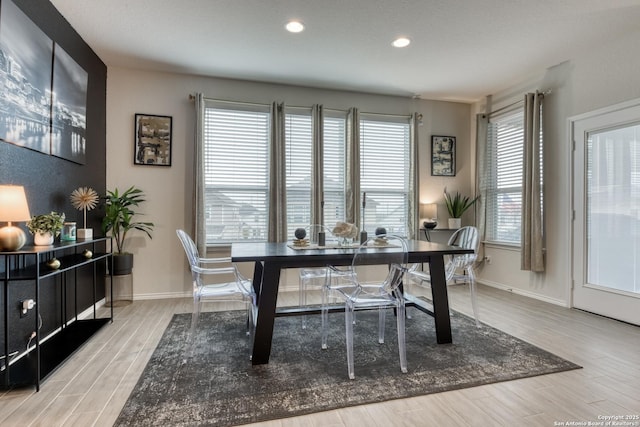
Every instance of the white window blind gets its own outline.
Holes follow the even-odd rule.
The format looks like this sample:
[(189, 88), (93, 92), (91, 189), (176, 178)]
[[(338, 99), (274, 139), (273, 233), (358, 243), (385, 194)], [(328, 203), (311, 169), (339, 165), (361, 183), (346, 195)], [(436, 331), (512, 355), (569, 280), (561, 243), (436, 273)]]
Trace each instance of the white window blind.
[(286, 162), (287, 215), (287, 236), (293, 236), (296, 228), (306, 228), (311, 222), (311, 211), (312, 159), (312, 121), (310, 109), (287, 109), (285, 116)]
[(524, 116), (523, 108), (491, 120), (488, 129), (487, 156), (488, 166), (486, 170), (488, 174), (487, 207), (487, 240), (512, 244), (519, 244), (521, 237), (522, 181), (523, 173)]
[[(384, 227), (388, 233), (395, 233), (406, 235), (408, 227), (408, 199), (409, 185), (410, 133), (409, 118), (386, 118), (382, 116), (369, 116), (362, 114), (360, 124), (361, 151), (360, 156), (361, 193), (366, 193), (366, 207), (364, 211), (364, 229), (372, 235), (377, 227)], [(359, 203), (363, 203), (361, 194)]]
[(323, 163), (324, 175), (324, 224), (331, 228), (339, 221), (344, 221), (345, 217), (345, 152), (346, 130), (346, 113), (331, 115), (325, 113), (323, 134), (324, 150), (324, 159)]
[(267, 217), (269, 160), (269, 131), (270, 115), (268, 106), (256, 106), (228, 103), (208, 103), (205, 109), (204, 127), (205, 209), (207, 245), (224, 244), (240, 240), (265, 241), (267, 236)]

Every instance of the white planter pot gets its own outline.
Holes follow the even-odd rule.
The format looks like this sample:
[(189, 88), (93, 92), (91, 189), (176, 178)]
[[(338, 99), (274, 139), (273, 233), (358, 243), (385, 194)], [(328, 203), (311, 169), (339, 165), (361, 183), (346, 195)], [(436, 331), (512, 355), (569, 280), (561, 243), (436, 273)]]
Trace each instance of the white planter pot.
[(449, 217), (448, 222), (449, 229), (457, 229), (461, 227), (461, 218), (450, 218)]
[(49, 232), (43, 233), (41, 233), (37, 232), (34, 236), (34, 245), (37, 246), (48, 246), (53, 244), (54, 238), (53, 234)]

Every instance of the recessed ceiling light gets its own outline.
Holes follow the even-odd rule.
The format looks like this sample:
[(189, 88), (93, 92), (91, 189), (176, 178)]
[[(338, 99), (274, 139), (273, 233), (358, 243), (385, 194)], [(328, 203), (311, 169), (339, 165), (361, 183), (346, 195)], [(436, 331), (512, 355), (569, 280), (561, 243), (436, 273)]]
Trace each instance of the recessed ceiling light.
[(409, 45), (411, 41), (408, 38), (404, 37), (400, 37), (395, 40), (392, 43), (393, 46), (396, 47), (400, 48), (405, 47)]
[(302, 32), (304, 29), (304, 25), (299, 21), (291, 21), (287, 23), (285, 27), (289, 32), (296, 33)]

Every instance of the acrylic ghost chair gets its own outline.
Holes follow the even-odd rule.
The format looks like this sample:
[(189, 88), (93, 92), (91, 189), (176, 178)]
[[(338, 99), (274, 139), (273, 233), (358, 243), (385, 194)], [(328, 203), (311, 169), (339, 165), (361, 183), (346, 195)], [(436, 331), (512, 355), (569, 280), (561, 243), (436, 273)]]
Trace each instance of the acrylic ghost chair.
[[(307, 295), (309, 288), (315, 288), (321, 291), (326, 281), (327, 271), (327, 267), (313, 267), (311, 268), (302, 268), (299, 272), (299, 305), (301, 308), (307, 306)], [(312, 244), (318, 244), (318, 233), (324, 232), (325, 246), (330, 247), (337, 247), (338, 241), (329, 228), (323, 225), (312, 225), (305, 228)], [(302, 315), (302, 328), (306, 330), (307, 324), (307, 317)], [(334, 279), (338, 272), (334, 271)]]
[(251, 281), (243, 277), (232, 263), (230, 258), (204, 258), (200, 257), (196, 246), (192, 239), (185, 231), (178, 229), (176, 232), (186, 253), (192, 275), (193, 291), (193, 311), (189, 335), (189, 342), (187, 350), (187, 354), (191, 351), (194, 340), (194, 336), (203, 302), (212, 301), (241, 301), (245, 303), (247, 308), (247, 333), (250, 337), (250, 345), (249, 354), (252, 353), (253, 340), (255, 321), (257, 314), (256, 295), (253, 290)]
[[(398, 236), (384, 235), (369, 239), (358, 248), (354, 256), (351, 266), (346, 268), (330, 266), (327, 269), (327, 279), (323, 294), (322, 321), (322, 348), (327, 349), (328, 323), (328, 310), (327, 297), (329, 293), (340, 295), (345, 303), (345, 322), (348, 374), (350, 379), (355, 379), (353, 344), (354, 311), (360, 309), (378, 310), (378, 343), (384, 343), (384, 336), (386, 308), (395, 308), (396, 317), (400, 366), (403, 373), (407, 372), (405, 336), (405, 303), (401, 286), (408, 270), (407, 266), (408, 254), (406, 239)], [(336, 281), (341, 285), (336, 287)]]
[[(474, 253), (470, 254), (450, 255), (445, 265), (445, 275), (447, 283), (469, 283), (472, 308), (477, 328), (481, 327), (477, 302), (474, 266), (476, 261), (479, 243), (479, 233), (477, 228), (472, 226), (465, 226), (455, 231), (450, 238), (448, 242), (448, 246), (456, 246), (467, 249), (473, 249)], [(409, 274), (409, 278), (415, 283), (421, 286), (428, 284), (430, 285), (431, 279), (429, 273), (414, 269)]]

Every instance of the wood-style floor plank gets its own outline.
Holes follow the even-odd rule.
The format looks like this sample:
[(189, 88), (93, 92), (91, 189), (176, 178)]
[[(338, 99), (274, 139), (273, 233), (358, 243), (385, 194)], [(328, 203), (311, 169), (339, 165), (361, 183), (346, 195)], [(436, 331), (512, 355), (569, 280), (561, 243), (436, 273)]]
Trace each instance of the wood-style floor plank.
[[(639, 415), (640, 408), (640, 328), (576, 310), (572, 310), (480, 285), (478, 298), (481, 320), (488, 324), (581, 365), (584, 369), (375, 404), (353, 407), (254, 424), (261, 427), (318, 426), (420, 426), (427, 425), (450, 426), (552, 426), (556, 422), (577, 421), (597, 421), (600, 415)], [(172, 317), (175, 313), (190, 312), (192, 300), (186, 299), (137, 301), (127, 306), (115, 308), (115, 321), (104, 328), (43, 383), (39, 394), (33, 387), (0, 392), (0, 423), (3, 427), (24, 426), (111, 426), (121, 410)], [(471, 316), (470, 298), (467, 285), (449, 286), (451, 308)], [(297, 292), (286, 292), (279, 296), (278, 305), (297, 305)], [(238, 305), (227, 303), (209, 304), (205, 309), (212, 310), (239, 309)], [(412, 286), (413, 291), (429, 294), (429, 290)], [(319, 298), (316, 292), (310, 292), (309, 301)]]

